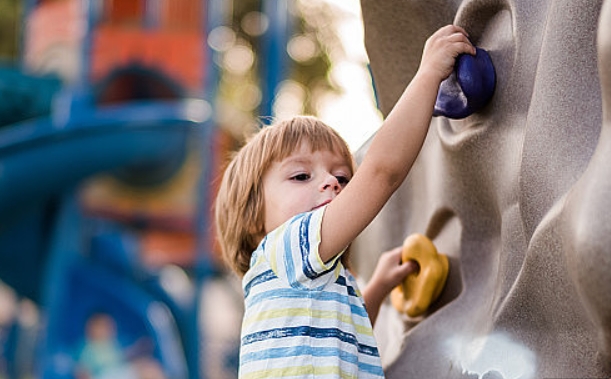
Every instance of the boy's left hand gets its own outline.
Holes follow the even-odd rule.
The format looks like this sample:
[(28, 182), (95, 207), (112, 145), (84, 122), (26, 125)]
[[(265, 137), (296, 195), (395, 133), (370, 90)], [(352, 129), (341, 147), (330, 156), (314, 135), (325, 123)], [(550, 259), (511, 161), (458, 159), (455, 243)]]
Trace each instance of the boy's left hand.
[(402, 251), (402, 247), (397, 247), (393, 249), (382, 253), (370, 281), (370, 285), (372, 284), (376, 286), (380, 292), (384, 294), (384, 297), (390, 293), (395, 287), (402, 283), (407, 276), (418, 271), (419, 267), (415, 261), (401, 262)]
[(392, 290), (402, 282), (410, 274), (418, 271), (419, 267), (417, 263), (413, 261), (402, 263), (402, 247), (397, 247), (381, 254), (373, 274), (363, 291), (363, 296), (372, 325), (374, 325), (382, 303)]

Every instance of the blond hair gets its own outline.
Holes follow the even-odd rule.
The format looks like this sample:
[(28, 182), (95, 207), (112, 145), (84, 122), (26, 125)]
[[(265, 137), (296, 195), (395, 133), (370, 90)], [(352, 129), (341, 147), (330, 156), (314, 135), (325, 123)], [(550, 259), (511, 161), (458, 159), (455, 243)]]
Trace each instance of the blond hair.
[(253, 136), (248, 141), (233, 157), (226, 169), (215, 201), (215, 213), (217, 236), (226, 262), (242, 277), (249, 268), (251, 255), (265, 235), (264, 222), (264, 203), (262, 178), (272, 163), (283, 160), (299, 148), (302, 143), (308, 143), (313, 151), (329, 150), (343, 157), (350, 166), (353, 175), (355, 168), (353, 158), (349, 148), (346, 143), (336, 131), (316, 118), (308, 116), (299, 116), (264, 128)]

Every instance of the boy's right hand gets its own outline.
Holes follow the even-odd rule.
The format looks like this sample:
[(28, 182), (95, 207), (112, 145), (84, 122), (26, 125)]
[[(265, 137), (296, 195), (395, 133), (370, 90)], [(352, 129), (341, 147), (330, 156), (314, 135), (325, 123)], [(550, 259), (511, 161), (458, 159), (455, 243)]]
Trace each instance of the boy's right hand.
[(453, 72), (456, 57), (461, 54), (468, 54), (475, 55), (476, 50), (469, 40), (467, 32), (461, 27), (454, 25), (448, 25), (441, 28), (428, 38), (425, 44), (420, 65), (418, 72), (421, 74), (432, 75), (440, 82), (447, 78)]

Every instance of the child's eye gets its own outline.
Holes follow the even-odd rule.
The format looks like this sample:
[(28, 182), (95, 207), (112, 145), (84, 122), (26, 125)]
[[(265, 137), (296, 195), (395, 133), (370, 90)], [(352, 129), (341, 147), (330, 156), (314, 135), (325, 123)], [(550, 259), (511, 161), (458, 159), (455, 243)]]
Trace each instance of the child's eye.
[(310, 179), (310, 175), (305, 173), (300, 173), (302, 174), (298, 174), (291, 177), (290, 179), (296, 181), (308, 181), (306, 180)]
[(336, 178), (338, 182), (341, 186), (343, 186), (347, 185), (350, 179), (348, 177), (339, 175), (335, 177)]

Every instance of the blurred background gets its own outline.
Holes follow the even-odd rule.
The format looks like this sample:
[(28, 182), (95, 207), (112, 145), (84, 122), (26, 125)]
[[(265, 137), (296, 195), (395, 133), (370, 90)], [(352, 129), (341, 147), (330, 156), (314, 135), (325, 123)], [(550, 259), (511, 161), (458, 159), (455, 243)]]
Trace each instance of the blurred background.
[(246, 135), (275, 120), (298, 114), (315, 114), (340, 132), (354, 151), (371, 136), (381, 122), (368, 69), (358, 0), (97, 0), (0, 0), (0, 378), (236, 378), (242, 298), (239, 281), (223, 266), (214, 238), (211, 204), (228, 153), (239, 146)]

